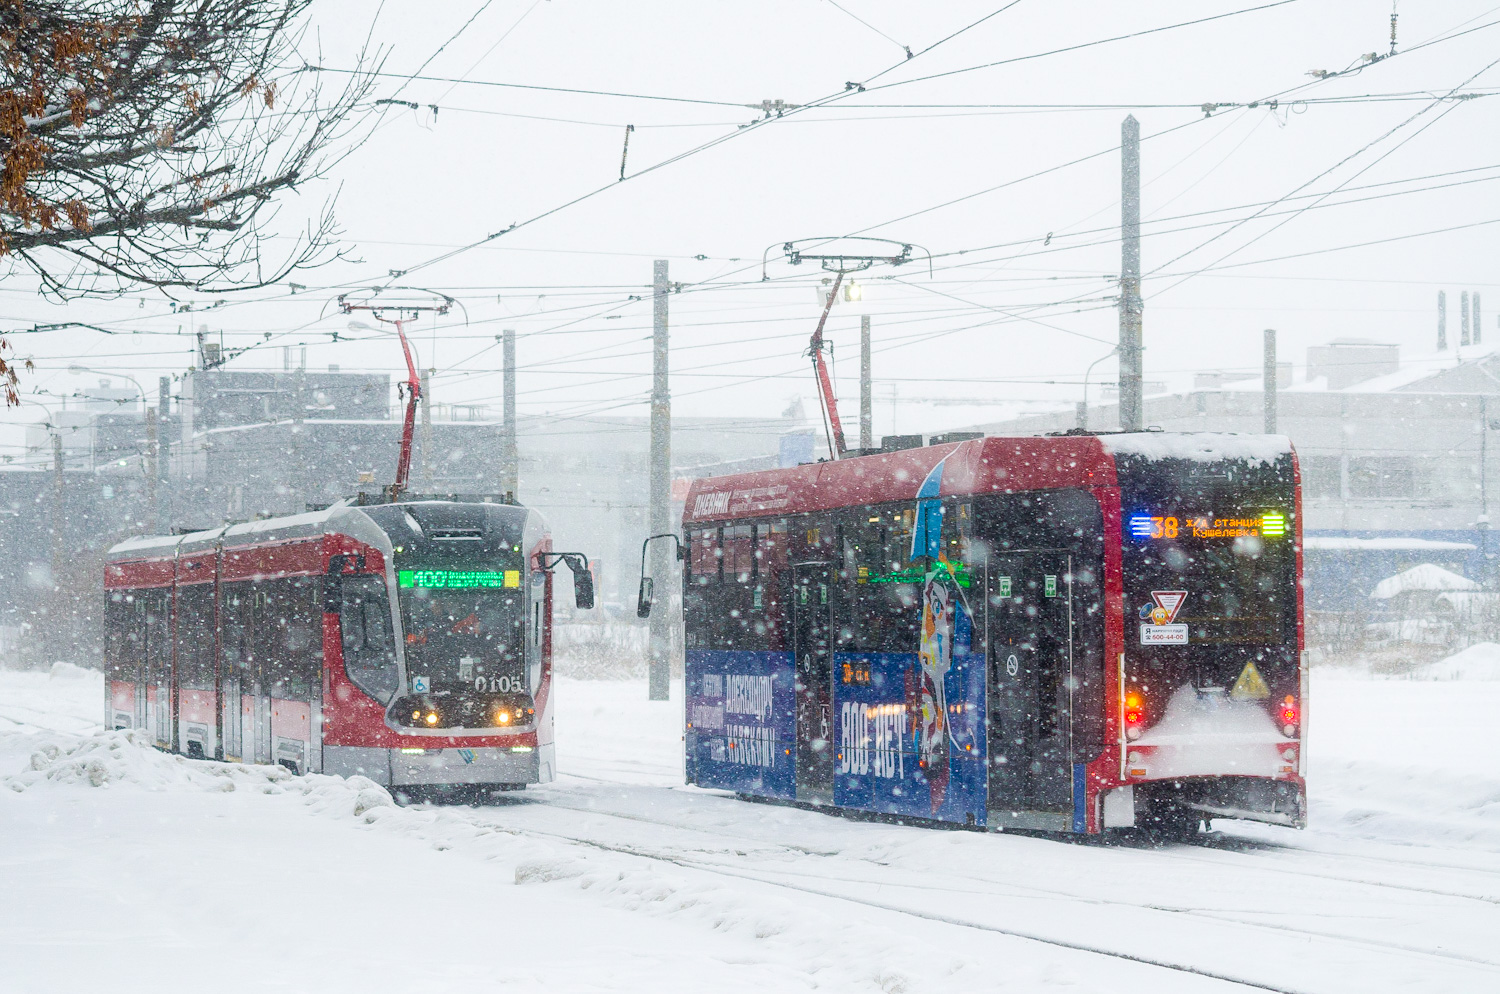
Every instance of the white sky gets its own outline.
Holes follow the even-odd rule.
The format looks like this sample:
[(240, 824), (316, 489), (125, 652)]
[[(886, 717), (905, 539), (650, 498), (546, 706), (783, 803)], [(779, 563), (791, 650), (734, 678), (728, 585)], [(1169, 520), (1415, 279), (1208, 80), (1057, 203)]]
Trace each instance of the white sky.
[[(1500, 7), (1477, 1), (1400, 5), (1399, 54), (1347, 77), (1316, 83), (1308, 70), (1339, 70), (1389, 46), (1389, 0), (1298, 1), (1222, 20), (862, 94), (739, 133), (758, 113), (746, 108), (386, 78), (376, 92), (442, 108), (387, 110), (371, 140), (329, 176), (286, 203), (277, 223), (290, 235), (336, 190), (346, 249), (358, 260), (291, 277), (308, 289), (256, 291), (210, 312), (178, 316), (159, 293), (57, 306), (37, 300), (23, 274), (11, 273), (0, 296), (0, 329), (70, 318), (138, 335), (76, 330), (12, 336), (18, 354), (39, 364), (27, 387), (63, 394), (98, 382), (65, 372), (71, 362), (134, 375), (147, 385), (192, 363), (192, 326), (222, 330), (229, 349), (262, 342), (230, 368), (281, 368), (281, 345), (308, 346), (310, 367), (399, 371), (394, 340), (353, 341), (331, 298), (556, 207), (617, 178), (625, 125), (632, 124), (628, 173), (731, 133), (731, 139), (400, 280), (457, 296), (467, 316), (424, 323), (416, 338), (422, 365), (437, 367), (434, 401), (499, 404), (499, 330), (519, 329), (521, 412), (645, 414), (650, 382), (650, 261), (665, 257), (686, 291), (672, 297), (674, 412), (695, 415), (772, 416), (813, 385), (802, 351), (818, 315), (811, 268), (773, 264), (760, 285), (761, 252), (792, 238), (861, 233), (917, 243), (938, 256), (931, 278), (923, 265), (872, 271), (866, 305), (839, 305), (829, 323), (846, 417), (856, 404), (858, 314), (875, 315), (877, 396), (1078, 400), (1084, 369), (1111, 349), (1118, 333), (1111, 278), (1118, 272), (1119, 124), (1132, 106), (1148, 139), (1143, 146), (1146, 376), (1185, 384), (1194, 370), (1258, 368), (1262, 328), (1279, 328), (1284, 356), (1301, 364), (1306, 346), (1349, 335), (1401, 343), (1404, 353), (1431, 350), (1437, 290), (1448, 289), (1450, 338), (1457, 339), (1459, 290), (1489, 288), (1500, 222), (1329, 253), (1318, 251), (1500, 219), (1494, 96), (1453, 103), (1408, 100), (1224, 110), (1205, 120), (1202, 102), (1246, 102), (1300, 86), (1292, 98), (1500, 91)], [(426, 75), (751, 104), (767, 98), (802, 103), (840, 92), (848, 80), (904, 81), (1239, 9), (1249, 2), (1021, 2), (911, 62), (882, 32), (918, 51), (1004, 4), (840, 1), (878, 33), (827, 1), (733, 3), (493, 0), (426, 68)], [(325, 1), (314, 5), (305, 55), (327, 67), (350, 67), (367, 32), (388, 51), (386, 71), (412, 73), (483, 4)], [(1286, 214), (1312, 197), (1279, 204), (1261, 221), (1152, 233), (1252, 214), (1249, 203), (1404, 180), (1409, 182), (1335, 195), (1326, 203), (1471, 180), (1442, 189)], [(869, 108), (873, 104), (1081, 104), (1125, 105), (1101, 110)], [(0, 429), (0, 453), (21, 455), (19, 430)], [(41, 418), (36, 407), (5, 412), (10, 426)], [(1478, 26), (1480, 30), (1416, 50), (1420, 43)], [(1092, 375), (1113, 380), (1112, 360)]]

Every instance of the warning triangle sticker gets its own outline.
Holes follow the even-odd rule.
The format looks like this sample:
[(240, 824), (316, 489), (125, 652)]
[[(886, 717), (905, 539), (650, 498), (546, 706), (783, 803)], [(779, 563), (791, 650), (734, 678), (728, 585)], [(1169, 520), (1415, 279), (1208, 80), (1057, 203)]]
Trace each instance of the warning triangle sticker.
[(1270, 697), (1270, 689), (1259, 672), (1253, 661), (1248, 661), (1231, 690), (1230, 697), (1236, 700), (1264, 700)]
[(1152, 590), (1149, 595), (1159, 608), (1166, 612), (1166, 620), (1157, 624), (1169, 624), (1174, 621), (1179, 610), (1187, 596), (1187, 591), (1175, 590)]

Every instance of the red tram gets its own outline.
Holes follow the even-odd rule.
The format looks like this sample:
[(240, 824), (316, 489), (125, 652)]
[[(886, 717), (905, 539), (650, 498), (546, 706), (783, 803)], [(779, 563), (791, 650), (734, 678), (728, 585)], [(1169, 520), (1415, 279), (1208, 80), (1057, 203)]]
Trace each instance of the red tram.
[(508, 788), (553, 780), (555, 773), (551, 671), (552, 570), (562, 561), (573, 571), (578, 604), (592, 605), (592, 583), (581, 555), (553, 552), (545, 523), (538, 513), (510, 503), (411, 498), (367, 506), (347, 501), (316, 512), (243, 523), (182, 535), (130, 539), (110, 549), (105, 572), (106, 605), (107, 725), (148, 730), (158, 747), (193, 757), (281, 765), (298, 772), (361, 774), (407, 795)]
[(1237, 817), (1300, 827), (1305, 824), (1302, 733), (1307, 702), (1301, 588), (1301, 504), (1295, 453), (1282, 437), (1148, 432), (1032, 438), (985, 438), (697, 481), (689, 491), (683, 525), (687, 780), (756, 796), (991, 827), (1089, 833), (1134, 826), (1190, 831), (1210, 817)]

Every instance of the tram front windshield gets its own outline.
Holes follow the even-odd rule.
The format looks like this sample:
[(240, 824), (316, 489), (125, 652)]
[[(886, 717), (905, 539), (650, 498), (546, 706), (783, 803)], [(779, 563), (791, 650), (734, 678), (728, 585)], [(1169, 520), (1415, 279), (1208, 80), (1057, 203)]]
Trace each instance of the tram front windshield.
[(432, 691), (517, 692), (525, 689), (524, 599), (517, 572), (401, 571), (399, 591), (408, 674), (426, 678)]
[[(1185, 497), (1165, 507), (1155, 507), (1129, 516), (1123, 543), (1128, 609), (1139, 623), (1187, 625), (1186, 644), (1251, 645), (1279, 645), (1294, 637), (1295, 611), (1294, 551), (1289, 508), (1268, 502)], [(1181, 603), (1155, 591), (1181, 591)]]

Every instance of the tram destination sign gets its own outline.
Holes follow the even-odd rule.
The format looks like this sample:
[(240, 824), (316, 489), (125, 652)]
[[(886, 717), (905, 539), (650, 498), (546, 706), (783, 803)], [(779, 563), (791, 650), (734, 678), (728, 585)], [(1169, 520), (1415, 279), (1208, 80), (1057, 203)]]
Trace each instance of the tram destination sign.
[(495, 571), (475, 570), (399, 570), (397, 574), (398, 587), (405, 589), (413, 588), (432, 589), (518, 588), (520, 584), (520, 570)]
[(1288, 526), (1286, 515), (1279, 511), (1266, 511), (1258, 517), (1242, 513), (1232, 516), (1217, 516), (1210, 514), (1139, 514), (1128, 517), (1128, 528), (1131, 538), (1143, 540), (1270, 538), (1281, 538), (1287, 534)]

